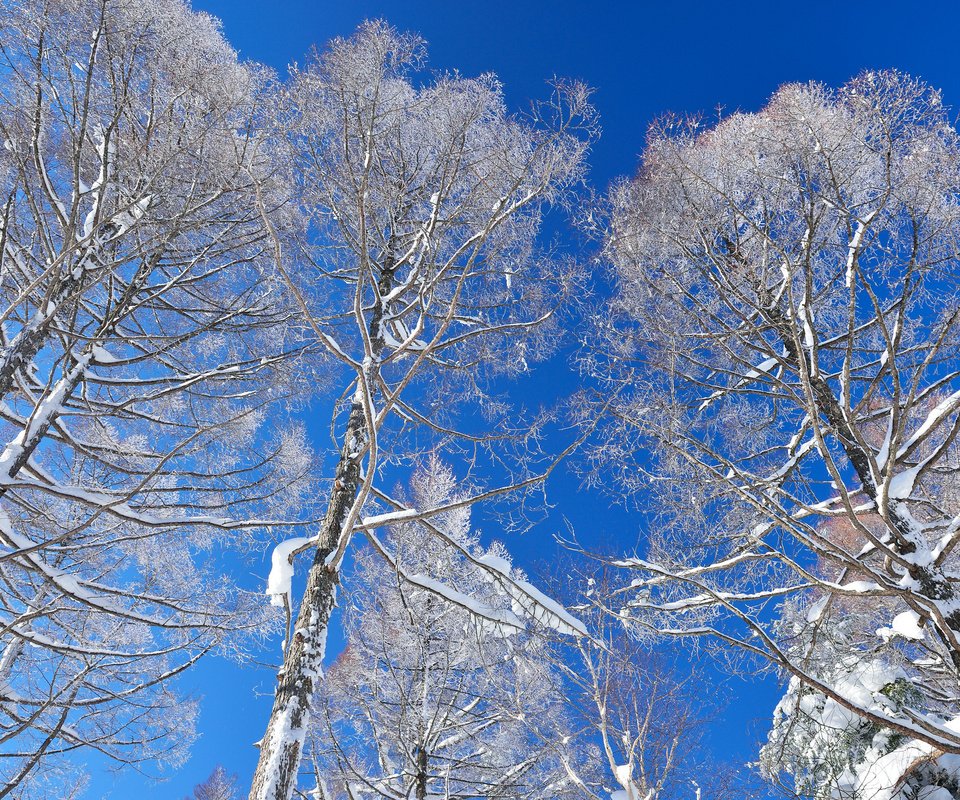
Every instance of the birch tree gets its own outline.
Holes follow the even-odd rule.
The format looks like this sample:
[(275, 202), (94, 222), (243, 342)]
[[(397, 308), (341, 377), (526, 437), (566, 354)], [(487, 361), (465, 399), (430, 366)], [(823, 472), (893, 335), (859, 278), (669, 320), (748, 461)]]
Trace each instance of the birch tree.
[[(957, 250), (960, 216), (957, 194), (960, 141), (937, 92), (909, 75), (868, 72), (836, 91), (817, 84), (784, 86), (761, 112), (735, 114), (706, 129), (698, 121), (668, 119), (652, 129), (639, 176), (614, 188), (606, 253), (620, 281), (599, 364), (611, 370), (609, 436), (596, 450), (597, 462), (612, 465), (630, 490), (656, 499), (649, 554), (621, 560), (635, 586), (624, 588), (627, 609), (643, 623), (677, 635), (708, 634), (776, 664), (796, 681), (794, 696), (818, 694), (844, 713), (935, 753), (960, 753), (956, 724), (960, 652), (956, 547), (958, 528), (956, 436), (959, 430)], [(844, 676), (849, 661), (884, 665), (871, 692), (854, 691)], [(888, 696), (899, 679), (916, 689), (896, 703)], [(827, 646), (839, 624), (847, 640), (839, 652)], [(788, 623), (778, 623), (787, 600), (795, 610)]]
[(237, 790), (237, 780), (235, 775), (229, 775), (222, 766), (217, 766), (206, 780), (194, 787), (191, 797), (186, 798), (183, 800), (234, 800), (238, 797)]
[[(258, 800), (290, 797), (298, 768), (341, 564), (354, 533), (397, 519), (428, 516), (438, 510), (410, 508), (377, 484), (383, 466), (419, 449), (455, 440), (479, 452), (487, 443), (508, 441), (517, 424), (485, 387), (491, 373), (518, 373), (551, 342), (553, 309), (569, 286), (562, 264), (537, 253), (535, 239), (544, 208), (563, 201), (581, 179), (584, 155), (592, 130), (586, 89), (578, 85), (557, 86), (553, 98), (524, 117), (507, 114), (499, 84), (491, 75), (469, 80), (456, 75), (423, 76), (423, 42), (380, 23), (367, 23), (351, 39), (338, 39), (304, 68), (293, 70), (281, 116), (287, 156), (306, 224), (307, 240), (294, 259), (310, 266), (287, 274), (313, 336), (339, 368), (341, 399), (327, 405), (337, 459), (325, 518), (315, 536), (285, 543), (274, 555), (277, 568), (270, 589), (282, 602), (289, 597), (289, 565), (297, 551), (308, 550), (312, 561), (284, 662), (251, 793)], [(293, 246), (285, 230), (273, 228), (279, 262)], [(362, 509), (375, 499), (384, 514), (363, 517)], [(473, 417), (457, 417), (464, 404), (472, 405)]]
[[(702, 664), (682, 653), (669, 653), (654, 636), (635, 637), (627, 618), (609, 610), (617, 607), (619, 591), (616, 571), (604, 568), (575, 586), (581, 600), (571, 608), (589, 631), (591, 636), (561, 641), (551, 657), (564, 676), (571, 745), (565, 755), (565, 766), (583, 797), (598, 800), (653, 800), (694, 796), (700, 791), (712, 798), (728, 797), (733, 771), (710, 762), (704, 735), (711, 720), (722, 718), (722, 705), (716, 698), (705, 696)], [(733, 796), (744, 797), (742, 786), (738, 792)]]
[[(492, 562), (511, 572), (502, 545), (481, 548), (466, 508), (433, 519), (450, 540), (446, 543), (418, 523), (397, 524), (379, 542), (381, 552), (365, 549), (351, 578), (344, 609), (347, 647), (324, 676), (313, 731), (306, 781), (322, 799), (365, 797), (400, 798), (557, 798), (577, 796), (577, 787), (563, 766), (571, 740), (561, 675), (549, 656), (547, 639), (521, 625), (526, 614), (481, 566)], [(455, 496), (456, 487), (447, 469), (435, 464), (431, 470), (416, 477), (411, 501), (423, 507), (437, 507)]]
[[(485, 549), (471, 526), (469, 507), (431, 517), (429, 528), (418, 522), (398, 523), (357, 554), (342, 604), (347, 645), (322, 678), (300, 786), (326, 800), (361, 798), (569, 798), (636, 800), (691, 796), (700, 787), (712, 797), (723, 797), (729, 772), (708, 764), (701, 739), (712, 703), (703, 699), (701, 675), (695, 668), (682, 676), (655, 652), (650, 640), (635, 641), (626, 627), (603, 609), (609, 585), (587, 582), (585, 602), (575, 607), (576, 620), (544, 616), (543, 609), (516, 595), (516, 586), (527, 581), (498, 542)], [(449, 469), (433, 460), (414, 477), (409, 503), (415, 508), (438, 508), (462, 495)], [(590, 633), (586, 636), (567, 636), (578, 622)], [(506, 574), (513, 578), (507, 588), (493, 576)]]
[(257, 97), (266, 86), (256, 70), (240, 65), (211, 18), (193, 13), (179, 0), (143, 3), (130, 0), (5, 0), (0, 37), (0, 611), (0, 796), (28, 796), (62, 755), (88, 747), (122, 763), (182, 759), (193, 734), (194, 705), (176, 696), (169, 681), (207, 651), (232, 648), (227, 635), (259, 624), (260, 611), (209, 563), (212, 549), (228, 546), (271, 507), (280, 514), (297, 496), (306, 463), (293, 438), (274, 430), (267, 441), (258, 433), (268, 406), (290, 391), (283, 360), (296, 346), (287, 343), (283, 297), (270, 272), (260, 203), (276, 204), (268, 166), (252, 128)]

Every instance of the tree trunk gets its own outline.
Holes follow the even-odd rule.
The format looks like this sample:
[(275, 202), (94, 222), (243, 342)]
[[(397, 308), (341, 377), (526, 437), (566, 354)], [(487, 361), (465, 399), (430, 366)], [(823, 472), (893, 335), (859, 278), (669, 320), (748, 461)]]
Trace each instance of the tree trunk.
[[(879, 488), (871, 469), (869, 457), (862, 448), (834, 393), (821, 375), (813, 373), (809, 365), (803, 370), (804, 357), (793, 337), (792, 325), (779, 308), (771, 307), (766, 310), (767, 316), (780, 338), (785, 349), (785, 358), (793, 365), (801, 379), (806, 375), (815, 404), (810, 410), (811, 415), (822, 414), (831, 426), (861, 483), (864, 493), (874, 504), (878, 511), (882, 511)], [(923, 564), (909, 563), (906, 568), (907, 573), (919, 585), (919, 593), (933, 601), (951, 601), (957, 596), (954, 587), (940, 569)], [(899, 500), (888, 499), (886, 505), (887, 514), (885, 520), (891, 530), (893, 540), (891, 544), (898, 554), (907, 556), (917, 551), (916, 533), (908, 513)], [(960, 673), (960, 653), (950, 640), (941, 632), (941, 637), (948, 649), (955, 669)], [(945, 621), (952, 631), (960, 634), (960, 610), (945, 615)]]
[(427, 800), (428, 776), (427, 768), (428, 764), (427, 751), (425, 746), (421, 744), (417, 752), (416, 800)]
[[(329, 503), (319, 534), (317, 547), (291, 641), (284, 655), (284, 663), (278, 675), (278, 685), (266, 733), (260, 743), (260, 755), (248, 800), (289, 800), (294, 792), (317, 679), (321, 676), (329, 621), (336, 602), (336, 587), (340, 577), (337, 569), (327, 565), (326, 560), (338, 547), (347, 514), (357, 495), (361, 481), (361, 460), (369, 442), (359, 387), (352, 403)], [(378, 362), (384, 348), (383, 319), (386, 313), (383, 301), (393, 286), (394, 258), (388, 255), (377, 282), (378, 296), (371, 315), (369, 329), (373, 361)]]
[(308, 576), (293, 635), (286, 652), (266, 733), (260, 744), (260, 756), (250, 794), (250, 800), (285, 800), (291, 796), (295, 787), (316, 681), (321, 674), (328, 624), (336, 600), (337, 570), (327, 566), (326, 559), (336, 549), (347, 513), (355, 498), (360, 482), (359, 454), (365, 449), (366, 437), (363, 405), (356, 399), (351, 407), (346, 434), (326, 515), (322, 524), (318, 544)]

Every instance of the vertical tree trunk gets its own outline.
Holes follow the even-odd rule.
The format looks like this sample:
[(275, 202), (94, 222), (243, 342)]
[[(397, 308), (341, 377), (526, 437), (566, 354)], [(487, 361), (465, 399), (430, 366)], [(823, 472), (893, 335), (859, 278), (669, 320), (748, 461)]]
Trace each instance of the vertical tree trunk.
[[(327, 565), (326, 560), (338, 547), (348, 512), (357, 496), (361, 481), (361, 460), (369, 442), (363, 404), (358, 386), (351, 408), (328, 507), (318, 537), (318, 543), (299, 610), (292, 638), (284, 655), (284, 663), (278, 675), (278, 685), (266, 733), (260, 743), (260, 755), (249, 796), (250, 800), (290, 800), (295, 788), (317, 680), (321, 675), (329, 621), (336, 602), (336, 588), (339, 578), (338, 569)], [(370, 317), (369, 330), (373, 361), (378, 362), (384, 347), (383, 319), (386, 312), (383, 301), (393, 285), (394, 259), (388, 254), (377, 283), (378, 296)]]
[(428, 768), (427, 749), (422, 743), (417, 752), (417, 765), (416, 796), (417, 800), (427, 800), (428, 777), (427, 766)]
[(336, 600), (337, 570), (327, 566), (326, 559), (336, 549), (347, 513), (356, 496), (360, 481), (360, 459), (366, 440), (363, 404), (355, 398), (348, 418), (346, 434), (330, 499), (292, 637), (286, 652), (266, 733), (260, 744), (260, 755), (250, 794), (250, 800), (273, 800), (291, 798), (295, 786), (316, 681), (321, 674), (328, 624)]

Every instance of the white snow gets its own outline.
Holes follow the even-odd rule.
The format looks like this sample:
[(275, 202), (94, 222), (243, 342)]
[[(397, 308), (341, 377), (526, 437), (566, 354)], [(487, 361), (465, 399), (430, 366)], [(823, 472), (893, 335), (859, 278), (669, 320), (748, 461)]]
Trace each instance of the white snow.
[(512, 569), (511, 563), (504, 557), (489, 552), (478, 558), (479, 562), (498, 572), (509, 575)]
[(918, 763), (928, 758), (933, 749), (930, 745), (912, 740), (887, 754), (882, 756), (868, 766), (858, 778), (854, 796), (869, 798), (873, 800), (893, 800), (900, 795), (899, 787), (904, 776)]
[[(767, 374), (781, 361), (775, 357), (770, 357), (751, 369), (741, 377), (733, 384), (734, 388)], [(700, 404), (698, 410), (703, 411), (718, 398), (724, 394), (725, 390), (719, 390), (714, 392)]]
[(622, 786), (626, 787), (632, 782), (632, 768), (630, 764), (624, 764), (622, 765), (616, 765), (614, 768), (615, 777)]
[(877, 634), (886, 641), (897, 635), (907, 639), (916, 640), (922, 640), (924, 636), (923, 630), (919, 623), (920, 619), (919, 615), (911, 609), (895, 616), (892, 621), (890, 627), (883, 627), (877, 630)]
[(102, 365), (110, 365), (118, 362), (118, 359), (100, 344), (95, 344), (91, 349), (92, 356), (94, 363)]
[(806, 619), (808, 623), (815, 623), (820, 619), (829, 599), (829, 596), (825, 596), (810, 606), (806, 614)]
[(522, 591), (514, 593), (511, 589), (511, 584), (507, 583), (507, 588), (515, 602), (515, 607), (518, 605), (533, 618), (545, 624), (560, 633), (573, 636), (588, 636), (588, 631), (582, 622), (574, 617), (559, 604), (525, 581), (514, 579), (514, 584)]
[(876, 582), (860, 580), (858, 581), (853, 581), (840, 585), (839, 588), (846, 592), (864, 593), (865, 594), (878, 590), (880, 588)]
[(430, 591), (469, 611), (480, 619), (490, 622), (498, 633), (514, 633), (525, 629), (522, 621), (511, 611), (495, 609), (455, 589), (440, 581), (426, 575), (418, 574), (411, 575), (404, 572), (403, 577), (407, 581)]
[(285, 597), (289, 598), (294, 571), (292, 560), (294, 554), (315, 540), (311, 537), (298, 537), (281, 542), (274, 547), (271, 557), (271, 570), (268, 577), (266, 595), (271, 597), (271, 605), (283, 607)]
[(902, 456), (911, 448), (928, 434), (932, 428), (936, 427), (944, 417), (950, 414), (960, 406), (960, 390), (947, 397), (932, 410), (917, 430), (903, 445), (900, 449), (898, 456)]
[(529, 583), (512, 575), (512, 566), (506, 559), (489, 551), (478, 559), (482, 564), (503, 577), (502, 584), (512, 599), (514, 612), (518, 615), (522, 615), (541, 623), (561, 633), (576, 636), (587, 636), (588, 632), (583, 624), (558, 603), (541, 592)]
[(849, 289), (853, 284), (855, 264), (858, 253), (868, 226), (876, 214), (876, 210), (869, 212), (861, 221), (858, 221), (856, 229), (849, 245), (846, 267), (846, 285)]
[(894, 476), (890, 481), (887, 496), (892, 499), (907, 499), (911, 496), (916, 479), (920, 469), (919, 465), (903, 471)]
[(954, 795), (947, 789), (943, 787), (930, 786), (920, 788), (916, 796), (917, 800), (955, 800)]
[(417, 517), (419, 513), (416, 509), (404, 509), (377, 515), (363, 518), (361, 522), (362, 527), (367, 528), (374, 528), (406, 520), (412, 519)]

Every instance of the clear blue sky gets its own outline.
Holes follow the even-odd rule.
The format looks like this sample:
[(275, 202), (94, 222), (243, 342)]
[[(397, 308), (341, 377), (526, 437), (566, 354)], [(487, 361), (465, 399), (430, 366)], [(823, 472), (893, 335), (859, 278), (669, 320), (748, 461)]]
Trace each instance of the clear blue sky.
[[(782, 82), (816, 80), (836, 85), (864, 69), (894, 67), (914, 74), (943, 89), (946, 104), (960, 106), (960, 5), (954, 2), (876, 3), (806, 2), (673, 2), (488, 0), (484, 3), (429, 0), (277, 0), (269, 4), (251, 0), (200, 0), (194, 6), (222, 18), (226, 36), (246, 59), (262, 61), (280, 70), (335, 35), (348, 35), (365, 18), (384, 18), (400, 29), (416, 31), (428, 41), (431, 67), (470, 75), (494, 71), (505, 84), (508, 101), (515, 107), (544, 94), (544, 81), (554, 75), (582, 79), (594, 87), (604, 133), (592, 156), (592, 179), (597, 188), (635, 170), (648, 123), (665, 112), (756, 110)], [(203, 697), (200, 740), (190, 763), (171, 780), (158, 787), (135, 776), (95, 781), (96, 796), (112, 787), (111, 799), (179, 800), (218, 763), (239, 774), (244, 789), (257, 759), (252, 743), (261, 735), (271, 701), (272, 671), (211, 661), (182, 682)], [(760, 727), (749, 734), (742, 731), (749, 720), (767, 720), (775, 700), (770, 688), (742, 688), (727, 717), (729, 727), (722, 734), (728, 753), (745, 756)], [(562, 512), (576, 523), (589, 521), (597, 537), (634, 546), (640, 522), (621, 511), (606, 514), (595, 496), (584, 496)], [(242, 579), (254, 589), (268, 568), (242, 567)]]

